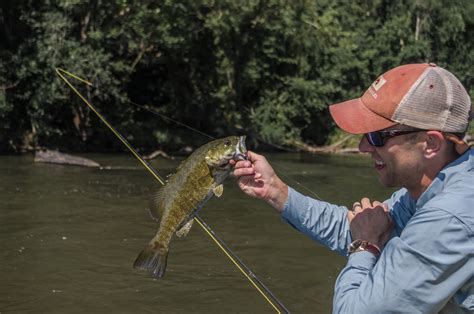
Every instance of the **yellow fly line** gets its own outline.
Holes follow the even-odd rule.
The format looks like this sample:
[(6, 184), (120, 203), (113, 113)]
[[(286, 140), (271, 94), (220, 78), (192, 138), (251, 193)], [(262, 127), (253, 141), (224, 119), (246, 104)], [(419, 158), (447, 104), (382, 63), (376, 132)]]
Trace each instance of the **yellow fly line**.
[[(233, 263), (270, 305), (274, 308), (277, 313), (281, 313), (280, 309), (289, 314), (288, 310), (271, 292), (251, 271), (225, 244), (197, 214), (194, 219), (202, 228), (223, 252)], [(163, 185), (165, 184), (164, 180), (157, 173), (138, 153), (128, 142), (92, 105), (69, 81), (64, 75), (74, 78), (87, 85), (93, 87), (92, 83), (72, 73), (60, 68), (56, 68), (56, 73), (100, 119), (130, 151), (148, 171), (151, 174)], [(272, 298), (278, 305), (278, 306), (271, 300)]]

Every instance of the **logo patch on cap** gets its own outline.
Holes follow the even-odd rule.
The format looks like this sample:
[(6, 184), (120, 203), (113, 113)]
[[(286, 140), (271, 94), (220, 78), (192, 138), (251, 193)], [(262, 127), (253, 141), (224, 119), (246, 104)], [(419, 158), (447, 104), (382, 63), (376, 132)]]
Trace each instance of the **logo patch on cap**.
[(376, 99), (377, 97), (377, 93), (376, 93), (386, 82), (385, 78), (382, 75), (373, 82), (369, 89), (370, 94)]
[(386, 82), (386, 81), (383, 76), (380, 76), (378, 79), (373, 82), (372, 86), (375, 91), (378, 91)]

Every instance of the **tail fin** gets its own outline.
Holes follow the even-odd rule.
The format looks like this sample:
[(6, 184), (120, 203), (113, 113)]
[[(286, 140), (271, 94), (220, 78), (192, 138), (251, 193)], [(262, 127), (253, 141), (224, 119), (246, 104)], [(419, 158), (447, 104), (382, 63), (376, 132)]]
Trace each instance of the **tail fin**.
[(167, 264), (168, 250), (161, 249), (154, 249), (150, 246), (147, 246), (139, 255), (135, 261), (133, 267), (136, 269), (142, 270), (151, 271), (154, 278), (161, 278), (164, 276)]

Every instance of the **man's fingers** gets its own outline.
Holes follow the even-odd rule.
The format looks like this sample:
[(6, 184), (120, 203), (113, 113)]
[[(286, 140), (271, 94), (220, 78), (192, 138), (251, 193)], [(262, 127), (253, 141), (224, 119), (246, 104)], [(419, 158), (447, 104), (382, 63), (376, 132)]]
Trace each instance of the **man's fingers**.
[(246, 160), (244, 161), (239, 161), (235, 163), (235, 169), (243, 168), (247, 168), (252, 166), (252, 163), (250, 161)]
[(378, 201), (374, 201), (372, 204), (372, 207), (382, 206), (383, 207), (382, 203)]
[(369, 198), (362, 198), (361, 202), (362, 208), (365, 208), (363, 209), (367, 208), (372, 207), (372, 205)]
[(352, 208), (352, 212), (355, 214), (362, 211), (362, 206), (360, 202), (354, 202)]
[(248, 176), (256, 174), (255, 173), (255, 171), (253, 167), (243, 167), (245, 168), (240, 168), (234, 169), (234, 175), (238, 177), (244, 176)]
[(384, 203), (382, 203), (378, 201), (374, 201), (372, 205), (373, 205), (374, 209), (375, 207), (379, 207), (379, 206), (383, 208), (385, 212), (389, 213), (387, 212), (389, 212), (388, 205)]
[(363, 211), (368, 208), (372, 208), (381, 207), (383, 208), (385, 212), (389, 212), (388, 206), (384, 203), (382, 203), (378, 201), (371, 202), (369, 198), (361, 198), (363, 199), (359, 202), (355, 202), (353, 203), (351, 211), (355, 214), (357, 214)]
[(247, 153), (247, 159), (249, 160), (253, 160), (255, 157), (255, 153), (251, 152), (253, 151), (248, 150)]
[(251, 151), (247, 151), (247, 157), (248, 161), (253, 162), (257, 161), (259, 159), (264, 158), (263, 156), (258, 154)]

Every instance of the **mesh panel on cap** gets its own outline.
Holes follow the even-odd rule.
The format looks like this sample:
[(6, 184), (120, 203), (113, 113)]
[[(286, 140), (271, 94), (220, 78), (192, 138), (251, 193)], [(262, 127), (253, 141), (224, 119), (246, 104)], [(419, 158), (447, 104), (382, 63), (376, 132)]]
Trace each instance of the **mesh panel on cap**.
[(455, 76), (442, 68), (436, 67), (428, 67), (401, 101), (393, 116), (393, 120), (399, 123), (422, 129), (427, 129), (438, 130), (448, 132), (464, 132), (467, 128), (470, 106), (470, 98), (463, 86)]

